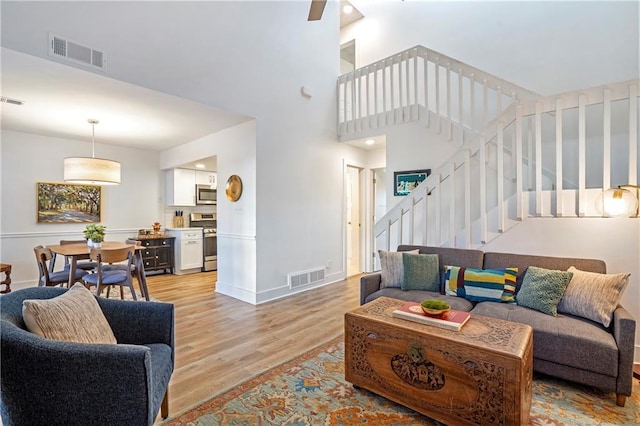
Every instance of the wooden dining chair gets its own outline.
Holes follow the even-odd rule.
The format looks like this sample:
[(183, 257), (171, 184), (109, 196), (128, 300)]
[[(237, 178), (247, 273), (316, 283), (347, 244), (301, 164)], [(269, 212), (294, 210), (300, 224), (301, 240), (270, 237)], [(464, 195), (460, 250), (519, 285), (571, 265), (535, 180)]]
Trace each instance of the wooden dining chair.
[[(90, 261), (89, 254), (85, 255), (79, 256), (77, 258), (76, 268), (88, 271), (94, 271), (97, 265), (96, 262)], [(60, 245), (82, 243), (86, 245), (87, 241), (83, 239), (81, 240), (60, 240)], [(64, 264), (65, 268), (69, 268), (70, 264), (69, 257), (65, 255), (65, 260)], [(79, 261), (83, 259), (85, 261)], [(55, 253), (54, 256), (55, 259)]]
[[(83, 278), (83, 282), (88, 285), (96, 286), (96, 293), (99, 297), (105, 287), (109, 288), (115, 285), (120, 286), (120, 297), (124, 300), (123, 287), (128, 287), (131, 292), (133, 300), (137, 300), (136, 292), (133, 286), (131, 269), (133, 264), (134, 247), (129, 246), (119, 249), (92, 248), (90, 252), (90, 259), (97, 263), (96, 273), (85, 275)], [(126, 262), (122, 268), (114, 268), (115, 265), (109, 265), (120, 262)]]
[[(103, 271), (118, 270), (127, 270), (128, 265), (125, 263), (111, 263), (102, 265)], [(135, 246), (141, 245), (141, 241), (134, 239), (129, 238), (125, 242), (126, 244), (137, 245)], [(132, 263), (129, 268), (133, 276), (135, 276), (135, 265), (136, 264)]]
[[(144, 277), (139, 276), (139, 272), (136, 268), (135, 256), (139, 256), (139, 254), (134, 253), (134, 261), (130, 268), (132, 277), (136, 277), (139, 287), (140, 292), (145, 299), (149, 300), (148, 288), (146, 286), (146, 281), (144, 282)], [(103, 265), (103, 271), (108, 270), (116, 270), (114, 269), (126, 270), (128, 265), (121, 263), (117, 264)], [(133, 238), (129, 238), (124, 242), (127, 244), (135, 245), (136, 249), (140, 249), (142, 245), (141, 241)], [(107, 297), (109, 296), (110, 286), (107, 290)]]
[[(58, 271), (54, 271), (54, 257), (51, 250), (41, 245), (34, 247), (34, 251), (38, 266), (39, 276), (38, 286), (49, 286), (68, 285), (69, 279), (70, 269), (66, 268)], [(82, 282), (82, 278), (87, 275), (87, 271), (80, 269), (76, 269), (74, 282)]]

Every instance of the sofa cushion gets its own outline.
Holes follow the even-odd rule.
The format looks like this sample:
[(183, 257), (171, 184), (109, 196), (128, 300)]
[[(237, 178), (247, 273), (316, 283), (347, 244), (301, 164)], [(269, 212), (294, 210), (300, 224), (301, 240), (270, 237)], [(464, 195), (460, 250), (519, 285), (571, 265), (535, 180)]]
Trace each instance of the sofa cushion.
[(602, 274), (582, 271), (572, 266), (567, 270), (574, 274), (568, 285), (563, 297), (558, 306), (558, 311), (590, 319), (609, 327), (613, 312), (616, 308), (628, 283), (629, 273), (609, 274)]
[(384, 296), (396, 299), (420, 303), (426, 299), (436, 299), (443, 300), (449, 304), (452, 309), (467, 312), (473, 308), (473, 304), (469, 301), (462, 298), (443, 295), (437, 292), (417, 290), (409, 291), (404, 291), (399, 288), (384, 288), (369, 294), (365, 299), (365, 304), (380, 297)]
[(537, 311), (516, 305), (491, 302), (482, 302), (477, 304), (471, 312), (474, 314), (527, 324), (533, 327), (534, 333), (533, 351), (534, 359), (540, 359), (558, 364), (577, 367), (581, 369), (613, 377), (617, 377), (618, 365), (618, 348), (612, 334), (600, 324), (578, 317), (563, 314), (553, 317)]
[(29, 331), (40, 336), (53, 340), (66, 341), (82, 343), (103, 343), (116, 344), (117, 342), (111, 328), (97, 302), (93, 294), (81, 284), (77, 283), (71, 289), (59, 296), (49, 299), (27, 299), (23, 301), (23, 315), (24, 321)]
[[(402, 253), (398, 252), (389, 252), (382, 250), (378, 250), (381, 267), (381, 281), (380, 286), (381, 288), (392, 287), (400, 288), (404, 277), (404, 270), (402, 257)], [(418, 250), (412, 250), (407, 253), (418, 254)]]
[(401, 289), (406, 291), (411, 290), (422, 290), (439, 292), (440, 288), (440, 272), (438, 256), (433, 254), (411, 254), (406, 252), (402, 254), (404, 274), (404, 278), (401, 284)]
[(515, 302), (515, 289), (516, 279), (518, 272), (517, 268), (490, 269), (486, 270), (474, 268), (468, 268), (453, 266), (445, 266), (445, 279), (444, 288), (447, 295), (463, 297), (471, 301), (490, 301), (511, 303)]
[(551, 315), (556, 316), (558, 305), (574, 273), (563, 271), (551, 270), (530, 266), (525, 274), (521, 288), (516, 297), (517, 304)]

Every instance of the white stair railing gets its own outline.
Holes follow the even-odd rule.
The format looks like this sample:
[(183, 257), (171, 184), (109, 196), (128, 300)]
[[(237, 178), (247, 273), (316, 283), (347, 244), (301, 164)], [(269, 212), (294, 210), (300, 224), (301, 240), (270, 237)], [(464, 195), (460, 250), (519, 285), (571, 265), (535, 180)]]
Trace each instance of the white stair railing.
[(434, 125), (438, 132), (445, 131), (450, 141), (454, 134), (454, 127), (458, 128), (457, 134), (462, 145), (465, 132), (477, 132), (512, 102), (538, 96), (532, 92), (445, 55), (419, 45), (339, 77), (337, 84), (338, 98), (338, 135), (342, 141), (362, 136), (367, 133), (393, 125), (421, 120), (429, 126)]
[(482, 129), (478, 138), (471, 140), (374, 225), (375, 249), (393, 250), (400, 244), (423, 244), (470, 248), (481, 246), (514, 224), (531, 216), (568, 217), (601, 216), (595, 205), (598, 195), (609, 187), (627, 183), (635, 185), (638, 181), (638, 90), (640, 79), (545, 97), (523, 100), (509, 107)]

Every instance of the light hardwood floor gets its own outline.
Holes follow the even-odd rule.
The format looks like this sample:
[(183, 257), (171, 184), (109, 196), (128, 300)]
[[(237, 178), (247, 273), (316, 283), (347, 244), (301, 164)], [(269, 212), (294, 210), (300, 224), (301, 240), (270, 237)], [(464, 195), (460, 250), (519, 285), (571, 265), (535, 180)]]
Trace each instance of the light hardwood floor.
[(176, 352), (175, 369), (169, 385), (169, 408), (171, 417), (219, 393), (330, 339), (343, 333), (344, 313), (359, 306), (359, 276), (350, 277), (346, 280), (270, 302), (255, 306), (215, 292), (216, 272), (210, 272), (188, 275), (160, 275), (147, 277), (150, 295), (157, 300), (175, 304), (175, 338)]

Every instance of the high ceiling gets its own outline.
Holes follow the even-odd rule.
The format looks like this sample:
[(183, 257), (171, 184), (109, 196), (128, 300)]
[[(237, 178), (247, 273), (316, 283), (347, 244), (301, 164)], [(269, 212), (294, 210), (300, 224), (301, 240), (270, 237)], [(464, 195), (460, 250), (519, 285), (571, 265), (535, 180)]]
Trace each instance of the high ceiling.
[[(106, 73), (87, 69), (83, 66), (64, 63), (59, 59), (50, 57), (42, 58), (4, 47), (0, 50), (2, 70), (0, 96), (24, 101), (24, 105), (20, 106), (9, 103), (0, 103), (2, 129), (91, 142), (91, 125), (86, 121), (93, 118), (99, 121), (95, 128), (95, 139), (98, 144), (118, 145), (147, 150), (160, 151), (183, 144), (251, 119), (252, 118), (114, 79), (109, 77), (109, 63)], [(341, 14), (341, 26), (363, 17), (355, 8), (351, 15)], [(363, 140), (353, 141), (349, 143), (364, 149), (375, 149), (385, 145), (382, 137), (374, 146), (365, 145)], [(350, 3), (342, 0), (341, 5)]]
[(6, 103), (1, 104), (2, 129), (62, 138), (91, 141), (91, 126), (86, 120), (95, 118), (100, 122), (95, 129), (96, 143), (118, 145), (147, 150), (159, 151), (183, 144), (248, 120), (248, 117), (112, 79), (102, 75), (3, 48), (2, 53), (2, 96), (26, 102), (22, 106)]

